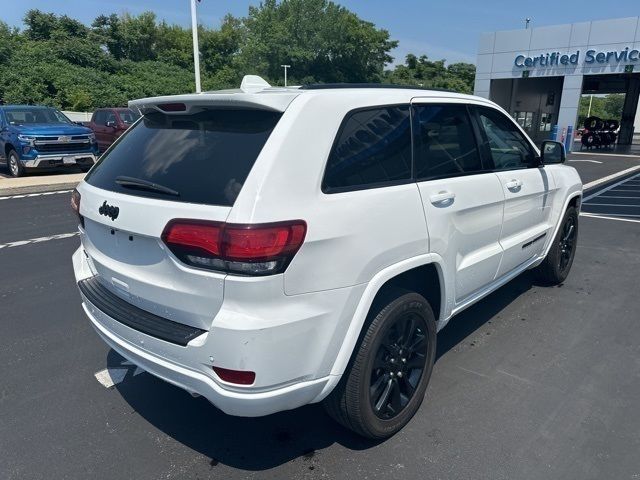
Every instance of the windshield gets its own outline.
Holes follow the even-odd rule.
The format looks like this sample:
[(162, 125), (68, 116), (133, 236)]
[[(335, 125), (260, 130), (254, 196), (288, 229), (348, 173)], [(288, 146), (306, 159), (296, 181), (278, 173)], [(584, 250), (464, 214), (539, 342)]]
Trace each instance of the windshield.
[(6, 117), (9, 124), (14, 125), (39, 124), (68, 124), (72, 122), (63, 114), (59, 111), (53, 108), (41, 107), (43, 108), (26, 108), (22, 109), (18, 108), (13, 108), (5, 110)]
[(131, 110), (124, 110), (119, 112), (119, 115), (123, 123), (128, 124), (133, 124), (140, 116), (139, 114)]
[[(159, 112), (146, 114), (142, 120), (128, 130), (100, 160), (85, 179), (91, 185), (108, 190), (133, 195), (212, 205), (232, 206), (258, 156), (280, 118), (281, 113), (258, 110), (212, 109), (189, 115), (166, 115)], [(176, 192), (171, 196), (166, 196), (169, 191)]]

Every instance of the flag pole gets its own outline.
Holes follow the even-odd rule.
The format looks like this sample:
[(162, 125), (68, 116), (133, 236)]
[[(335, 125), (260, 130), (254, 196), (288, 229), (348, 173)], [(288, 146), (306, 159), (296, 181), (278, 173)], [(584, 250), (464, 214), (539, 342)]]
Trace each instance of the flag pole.
[(200, 66), (200, 61), (198, 35), (198, 26), (197, 17), (196, 2), (200, 0), (190, 0), (191, 4), (192, 33), (193, 39), (193, 51), (194, 59), (195, 79), (196, 93), (201, 93)]

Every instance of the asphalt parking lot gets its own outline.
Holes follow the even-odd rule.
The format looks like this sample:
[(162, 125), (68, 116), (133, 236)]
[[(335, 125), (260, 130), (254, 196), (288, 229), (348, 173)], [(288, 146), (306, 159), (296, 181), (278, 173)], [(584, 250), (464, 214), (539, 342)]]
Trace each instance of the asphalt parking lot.
[(595, 192), (584, 197), (583, 206), (583, 211), (592, 215), (617, 217), (623, 219), (636, 219), (640, 218), (640, 173), (636, 173), (621, 179)]
[[(522, 275), (451, 321), (438, 337), (438, 358), (425, 401), (415, 418), (402, 432), (387, 441), (374, 443), (359, 438), (334, 424), (317, 405), (253, 420), (226, 416), (207, 403), (134, 368), (99, 340), (83, 314), (71, 267), (71, 253), (77, 248), (76, 221), (69, 208), (69, 192), (0, 199), (0, 442), (0, 479), (103, 479), (308, 478), (605, 479), (640, 479), (640, 316), (637, 275), (640, 270), (640, 220), (610, 197), (639, 197), (640, 171), (590, 189), (580, 221), (579, 246), (571, 274), (565, 284), (552, 288), (537, 285), (530, 274)], [(638, 157), (571, 156), (569, 163), (579, 170), (585, 184), (640, 164)], [(615, 204), (604, 210), (597, 204), (605, 201)], [(623, 198), (639, 209), (640, 200)], [(112, 387), (105, 387), (105, 378), (111, 379)]]

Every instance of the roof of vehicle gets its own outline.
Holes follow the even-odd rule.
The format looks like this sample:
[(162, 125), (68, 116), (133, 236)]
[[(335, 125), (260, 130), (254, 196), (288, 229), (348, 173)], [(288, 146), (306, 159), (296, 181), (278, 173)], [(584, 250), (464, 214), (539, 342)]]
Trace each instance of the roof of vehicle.
[(52, 108), (56, 108), (54, 107), (42, 105), (27, 105), (13, 104), (11, 105), (1, 105), (0, 107), (2, 108), (11, 110), (12, 109), (33, 109)]
[(96, 108), (94, 111), (108, 110), (113, 111), (127, 111), (132, 110), (128, 107), (99, 107), (101, 108)]
[[(189, 94), (155, 97), (134, 100), (129, 102), (129, 107), (138, 109), (144, 113), (151, 110), (162, 110), (177, 114), (188, 113), (193, 106), (209, 103), (230, 108), (255, 108), (274, 111), (283, 112), (294, 99), (301, 95), (359, 95), (371, 98), (372, 104), (381, 104), (386, 101), (395, 102), (400, 101), (407, 102), (416, 97), (429, 97), (454, 98), (479, 101), (490, 103), (487, 99), (445, 90), (427, 89), (416, 86), (411, 86), (380, 84), (319, 84), (291, 87), (273, 87), (259, 77), (251, 76), (246, 76), (240, 89), (231, 89)], [(163, 109), (173, 104), (186, 104), (182, 111)]]

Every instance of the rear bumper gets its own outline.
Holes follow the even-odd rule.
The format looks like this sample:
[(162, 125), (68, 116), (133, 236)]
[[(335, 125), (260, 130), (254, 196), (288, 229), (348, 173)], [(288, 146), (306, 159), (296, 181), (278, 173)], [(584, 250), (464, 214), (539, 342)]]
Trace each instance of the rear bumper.
[(206, 398), (214, 405), (227, 414), (237, 416), (252, 417), (268, 415), (280, 411), (296, 408), (311, 402), (321, 393), (329, 378), (324, 378), (298, 383), (277, 389), (263, 392), (243, 392), (227, 390), (218, 384), (213, 378), (200, 371), (193, 370), (139, 348), (110, 330), (106, 325), (110, 323), (110, 319), (85, 300), (83, 307), (93, 326), (102, 339), (113, 349), (125, 358), (149, 373), (192, 394), (198, 394)]
[(20, 160), (23, 166), (27, 168), (50, 168), (67, 165), (74, 165), (91, 166), (96, 162), (97, 156), (91, 152), (76, 152), (74, 153), (50, 154), (38, 155), (32, 159), (22, 159)]
[[(110, 316), (81, 291), (84, 309), (96, 331), (109, 346), (142, 369), (193, 394), (200, 394), (227, 414), (250, 417), (266, 415), (320, 401), (332, 390), (341, 376), (330, 374), (353, 314), (354, 309), (362, 294), (363, 286), (291, 297), (283, 294), (282, 278), (275, 276), (270, 279), (243, 278), (225, 283), (225, 299), (208, 329), (183, 345), (170, 342), (136, 329)], [(255, 384), (247, 386), (230, 384), (220, 379), (213, 370), (213, 365), (231, 369), (256, 372)], [(80, 282), (95, 275), (81, 246), (73, 256), (76, 281)]]

